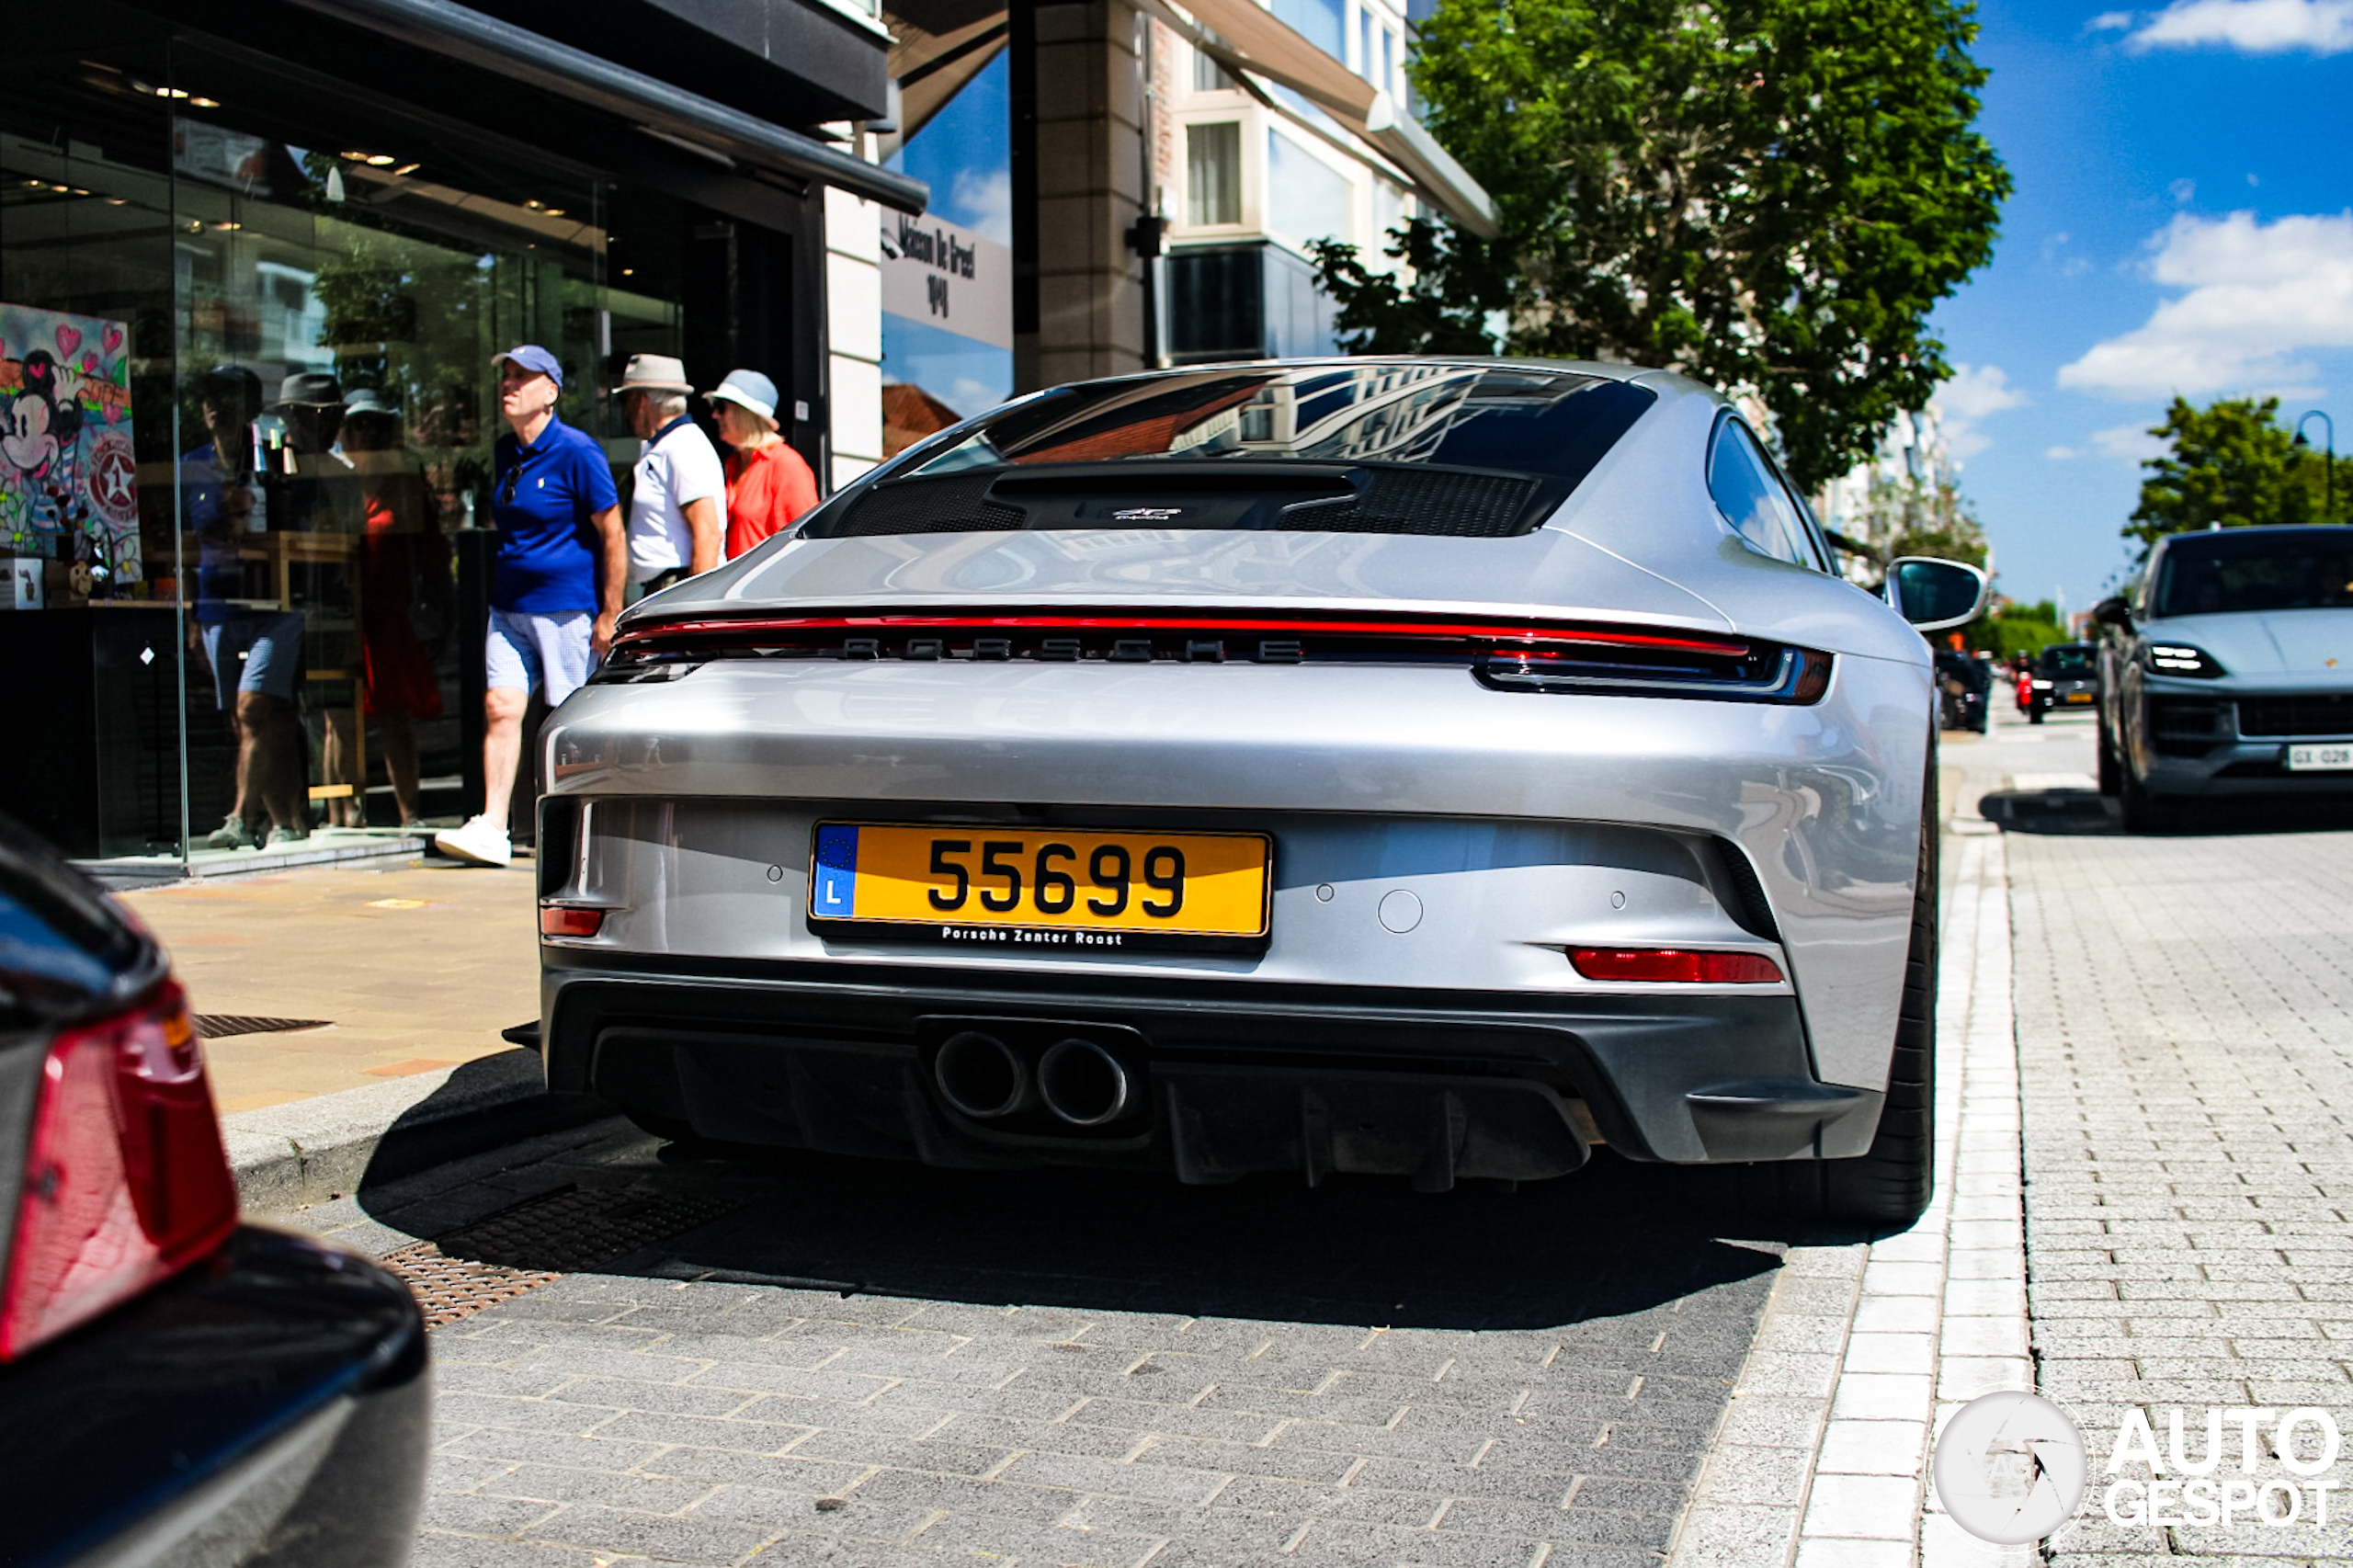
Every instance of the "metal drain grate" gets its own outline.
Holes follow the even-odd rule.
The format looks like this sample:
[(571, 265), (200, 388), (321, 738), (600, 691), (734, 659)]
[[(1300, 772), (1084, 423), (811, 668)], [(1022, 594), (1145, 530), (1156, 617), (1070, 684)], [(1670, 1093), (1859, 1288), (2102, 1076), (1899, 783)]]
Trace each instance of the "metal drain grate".
[(561, 1278), (557, 1273), (520, 1269), (444, 1256), (432, 1243), (418, 1243), (394, 1250), (380, 1259), (383, 1266), (405, 1281), (418, 1299), (428, 1328), (438, 1328)]
[(660, 1240), (687, 1232), (745, 1206), (746, 1198), (726, 1194), (663, 1191), (642, 1187), (564, 1187), (544, 1194), (483, 1218), (438, 1239), (443, 1254), (524, 1270), (568, 1273), (589, 1271)]
[(235, 1015), (194, 1015), (190, 1022), (200, 1038), (214, 1040), (247, 1034), (296, 1031), (328, 1027), (330, 1020), (292, 1019)]

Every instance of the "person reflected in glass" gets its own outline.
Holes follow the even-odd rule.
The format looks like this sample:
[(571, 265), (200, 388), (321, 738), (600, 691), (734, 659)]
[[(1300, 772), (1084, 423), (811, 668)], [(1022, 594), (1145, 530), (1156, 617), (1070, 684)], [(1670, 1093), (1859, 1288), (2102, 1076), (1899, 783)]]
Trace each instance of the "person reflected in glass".
[(246, 556), (267, 564), (259, 536), (270, 521), (261, 471), (275, 460), (278, 426), (263, 415), (261, 381), (252, 369), (226, 363), (205, 372), (199, 384), (199, 403), (208, 439), (182, 457), (179, 467), (184, 515), (197, 538), (196, 595), (189, 641), (211, 670), (218, 707), (232, 719), (237, 744), (233, 804), (224, 822), (195, 845), (202, 850), (238, 850), (296, 842), (308, 837), (302, 740), (294, 703), (303, 628), (302, 615), (277, 601), (274, 584), (248, 582)]
[(534, 688), (554, 708), (579, 687), (609, 647), (628, 574), (629, 554), (612, 472), (598, 441), (556, 417), (563, 376), (561, 363), (545, 347), (527, 344), (496, 357), (503, 414), (510, 428), (494, 449), (492, 510), (500, 535), (491, 590), (486, 668), (483, 811), (460, 827), (438, 832), (433, 842), (442, 854), (472, 863), (505, 867), (512, 861), (507, 813), (520, 759), (523, 721)]
[[(424, 472), (404, 449), (401, 412), (380, 391), (362, 388), (346, 397), (340, 448), (353, 466), (352, 480), (361, 528), (358, 567), (362, 710), (373, 725), (404, 828), (423, 826), (415, 722), (440, 717), (443, 703), (432, 660), (449, 628), (451, 612), (448, 545), (430, 517), (431, 498)], [(365, 826), (365, 784), (346, 723), (328, 729), (329, 779), (352, 784), (354, 795), (329, 802), (330, 820), (344, 826)], [(349, 720), (348, 709), (330, 717)]]
[(721, 441), (732, 449), (725, 466), (727, 511), (723, 558), (733, 561), (770, 537), (788, 530), (819, 502), (815, 479), (804, 459), (782, 438), (777, 412), (778, 390), (768, 376), (741, 368), (730, 372), (707, 399), (713, 412)]

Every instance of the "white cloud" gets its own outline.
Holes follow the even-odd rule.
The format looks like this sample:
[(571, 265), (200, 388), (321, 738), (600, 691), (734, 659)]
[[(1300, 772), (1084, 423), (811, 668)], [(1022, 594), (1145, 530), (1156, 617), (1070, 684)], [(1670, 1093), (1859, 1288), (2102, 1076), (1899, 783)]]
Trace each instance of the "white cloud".
[(2131, 11), (2110, 11), (2095, 16), (2086, 25), (2086, 31), (2120, 31), (2128, 29), (2132, 26), (2133, 15)]
[(1988, 415), (2028, 403), (2027, 394), (2008, 384), (2006, 373), (1997, 366), (1956, 365), (1954, 376), (1938, 387), (1932, 397), (1948, 449), (1955, 459), (1966, 460), (1986, 449), (1992, 442), (1977, 429), (1977, 423)]
[(2256, 391), (2286, 393), (2290, 382), (2310, 382), (2317, 368), (2294, 357), (2315, 349), (2353, 347), (2353, 210), (2336, 215), (2290, 216), (2266, 226), (2245, 210), (2213, 222), (2183, 213), (2152, 239), (2151, 274), (2159, 284), (2188, 290), (2160, 304), (2145, 325), (2099, 344), (2058, 372), (2060, 386), (2127, 398)]
[(2168, 186), (2168, 191), (2177, 205), (2186, 205), (2195, 197), (2196, 182), (2187, 177), (2175, 180)]
[(1009, 171), (1000, 169), (983, 173), (968, 169), (956, 173), (948, 204), (955, 210), (954, 220), (1000, 245), (1011, 245), (1011, 194)]
[(2159, 455), (2166, 449), (2165, 443), (2160, 438), (2150, 434), (2145, 425), (2129, 424), (2107, 428), (2094, 433), (2091, 438), (2100, 456), (2138, 463), (2148, 458)]
[[(2126, 48), (2138, 51), (2159, 48), (2223, 47), (2254, 55), (2305, 51), (2325, 56), (2353, 51), (2353, 0), (2177, 0), (2126, 37)], [(2117, 15), (2112, 13), (2094, 20), (2096, 29)]]
[(2047, 448), (2044, 455), (2048, 460), (2071, 460), (2084, 455), (2080, 449), (2059, 445)]

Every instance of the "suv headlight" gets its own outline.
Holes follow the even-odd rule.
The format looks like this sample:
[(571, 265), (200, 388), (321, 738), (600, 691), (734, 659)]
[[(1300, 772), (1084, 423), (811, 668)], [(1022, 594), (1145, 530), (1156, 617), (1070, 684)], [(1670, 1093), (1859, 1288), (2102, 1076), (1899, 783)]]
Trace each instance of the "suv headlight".
[(2165, 676), (2201, 678), (2212, 678), (2225, 675), (2226, 671), (2210, 655), (2199, 648), (2185, 644), (2152, 643), (2145, 645), (2146, 666), (2154, 673)]

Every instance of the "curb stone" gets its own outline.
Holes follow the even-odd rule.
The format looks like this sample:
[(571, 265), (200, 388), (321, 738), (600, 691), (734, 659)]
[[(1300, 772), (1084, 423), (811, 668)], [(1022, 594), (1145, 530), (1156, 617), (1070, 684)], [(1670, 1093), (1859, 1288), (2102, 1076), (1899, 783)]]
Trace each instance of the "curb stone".
[(252, 1215), (283, 1214), (356, 1192), (363, 1184), (385, 1181), (517, 1140), (609, 1115), (609, 1108), (585, 1096), (551, 1096), (546, 1090), (539, 1059), (529, 1051), (510, 1050), (446, 1069), (222, 1117), (222, 1131), (243, 1208)]

